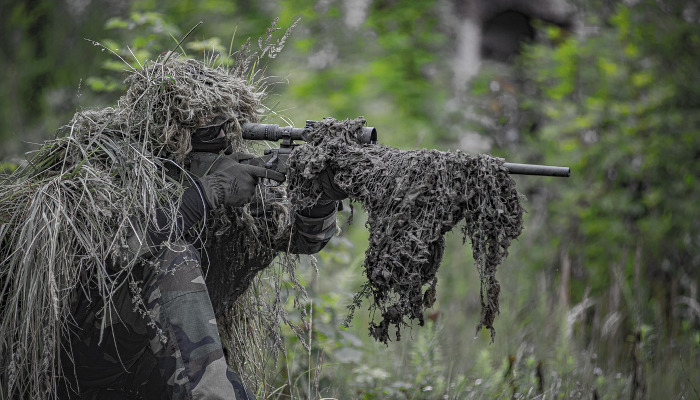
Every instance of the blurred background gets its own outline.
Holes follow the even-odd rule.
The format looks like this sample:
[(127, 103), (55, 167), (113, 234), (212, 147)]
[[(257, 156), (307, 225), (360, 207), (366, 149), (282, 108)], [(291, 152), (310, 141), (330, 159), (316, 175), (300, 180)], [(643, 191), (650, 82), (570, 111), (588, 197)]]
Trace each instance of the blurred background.
[(286, 1), (200, 0), (2, 0), (0, 7), (0, 169), (7, 172), (82, 108), (113, 106), (122, 93), (125, 64), (108, 49), (135, 66), (168, 50), (200, 21), (204, 22), (182, 44), (188, 56), (201, 59), (212, 52), (227, 55), (251, 38), (254, 46), (275, 17), (283, 30), (301, 18), (282, 53), (266, 67), (265, 74), (273, 77), (268, 106), (301, 127), (306, 119), (363, 117), (378, 130), (381, 143), (405, 149), (431, 148), (493, 154), (514, 162), (571, 166), (571, 178), (514, 177), (527, 202), (526, 228), (497, 274), (502, 284), (501, 313), (494, 324), (498, 334), (492, 345), (488, 332), (475, 332), (479, 314), (479, 285), (470, 250), (458, 234), (451, 234), (439, 277), (436, 303), (425, 326), (406, 330), (398, 343), (376, 344), (366, 332), (371, 315), (359, 309), (349, 328), (341, 326), (352, 298), (363, 282), (362, 264), (368, 236), (362, 212), (357, 205), (352, 226), (341, 216), (342, 233), (317, 257), (318, 272), (306, 261), (298, 271), (309, 292), (307, 308), (314, 320), (308, 331), (311, 350), (301, 347), (295, 335), (285, 330), (286, 353), (266, 370), (265, 383), (277, 391), (259, 392), (262, 398), (459, 399), (477, 398), (674, 399), (700, 398), (700, 224), (697, 181), (700, 174), (700, 7), (695, 0), (569, 0), (290, 0)]

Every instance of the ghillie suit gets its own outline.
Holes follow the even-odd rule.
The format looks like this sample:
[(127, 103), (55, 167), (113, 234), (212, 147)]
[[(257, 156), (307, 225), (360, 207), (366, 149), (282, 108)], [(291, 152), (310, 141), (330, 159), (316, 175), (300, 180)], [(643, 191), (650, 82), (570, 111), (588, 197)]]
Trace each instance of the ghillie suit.
[[(61, 354), (61, 338), (76, 329), (71, 313), (81, 292), (96, 295), (97, 321), (105, 331), (110, 329), (115, 294), (127, 285), (131, 289), (135, 308), (148, 320), (148, 311), (138, 293), (139, 279), (135, 271), (141, 260), (130, 250), (129, 239), (146, 233), (147, 225), (155, 223), (159, 212), (171, 223), (161, 228), (173, 237), (181, 237), (175, 225), (180, 199), (189, 178), (181, 168), (191, 147), (190, 138), (194, 131), (221, 115), (227, 120), (226, 133), (235, 151), (248, 151), (240, 135), (240, 124), (258, 121), (264, 92), (261, 86), (249, 83), (251, 61), (257, 55), (244, 46), (232, 68), (210, 66), (169, 53), (132, 71), (126, 81), (129, 88), (116, 107), (78, 112), (70, 123), (58, 132), (57, 138), (46, 142), (31, 159), (2, 181), (0, 188), (0, 358), (0, 398), (53, 398), (62, 369)], [(207, 244), (216, 244), (221, 237), (238, 246), (238, 255), (250, 268), (250, 274), (219, 272), (228, 279), (210, 283), (218, 317), (243, 292), (256, 272), (268, 265), (277, 252), (269, 243), (289, 240), (291, 222), (283, 190), (261, 187), (257, 203), (263, 202), (268, 219), (252, 218), (251, 205), (234, 210), (193, 233)], [(289, 31), (283, 38), (262, 50), (263, 55), (274, 56), (284, 43)], [(172, 178), (173, 170), (180, 180)], [(214, 258), (228, 255), (212, 254)]]
[(444, 152), (433, 150), (404, 151), (382, 145), (361, 145), (356, 138), (364, 123), (363, 118), (340, 122), (327, 118), (317, 125), (308, 139), (309, 145), (299, 147), (288, 162), (291, 203), (296, 207), (304, 207), (313, 203), (322, 189), (312, 178), (330, 166), (335, 172), (335, 183), (368, 212), (369, 244), (364, 263), (365, 274), (368, 280), (355, 298), (356, 306), (364, 296), (372, 296), (373, 302), (370, 308), (380, 312), (382, 321), (370, 323), (370, 335), (385, 344), (389, 339), (389, 327), (395, 325), (397, 340), (406, 317), (410, 320), (417, 319), (422, 326), (424, 320), (423, 309), (433, 306), (437, 281), (436, 273), (442, 259), (445, 244), (444, 235), (463, 220), (462, 234), (471, 240), (473, 254), (481, 279), (481, 316), (477, 332), (482, 326), (491, 330), (492, 340), (495, 333), (492, 322), (499, 311), (498, 301), (500, 286), (495, 276), (497, 266), (505, 259), (511, 241), (521, 234), (523, 209), (514, 183), (503, 166), (503, 160), (486, 155), (473, 156), (460, 152)]

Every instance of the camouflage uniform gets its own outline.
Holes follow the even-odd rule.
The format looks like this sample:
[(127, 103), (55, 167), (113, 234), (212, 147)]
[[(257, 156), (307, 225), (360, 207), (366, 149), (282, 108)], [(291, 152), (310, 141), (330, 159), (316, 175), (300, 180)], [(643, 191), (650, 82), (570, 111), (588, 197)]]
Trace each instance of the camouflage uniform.
[[(200, 253), (192, 244), (182, 243), (163, 248), (157, 256), (136, 269), (134, 276), (143, 284), (129, 284), (123, 280), (116, 280), (114, 303), (106, 307), (94, 300), (97, 296), (89, 288), (79, 294), (73, 313), (77, 327), (65, 341), (70, 347), (63, 353), (64, 377), (60, 384), (60, 398), (108, 399), (254, 399), (253, 395), (245, 388), (240, 379), (227, 365), (212, 305), (202, 272)], [(319, 251), (335, 233), (335, 211), (324, 217), (316, 218), (297, 215), (293, 249), (297, 253), (313, 253)], [(140, 315), (133, 303), (142, 298), (149, 315)], [(105, 328), (102, 338), (100, 324), (105, 311)]]

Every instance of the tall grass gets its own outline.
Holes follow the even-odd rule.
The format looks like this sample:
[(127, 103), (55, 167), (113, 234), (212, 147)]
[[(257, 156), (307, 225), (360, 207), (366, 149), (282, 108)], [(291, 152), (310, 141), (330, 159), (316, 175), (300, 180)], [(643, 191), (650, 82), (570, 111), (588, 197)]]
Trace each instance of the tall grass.
[[(0, 367), (0, 373), (3, 389), (10, 398), (29, 394), (32, 398), (50, 397), (53, 392), (56, 374), (60, 372), (59, 357), (61, 337), (73, 326), (70, 311), (72, 297), (85, 285), (93, 285), (98, 289), (105, 308), (109, 308), (112, 294), (134, 266), (134, 259), (128, 257), (127, 234), (140, 229), (132, 224), (131, 216), (154, 218), (156, 204), (164, 204), (163, 197), (170, 198), (177, 195), (177, 188), (166, 181), (158, 171), (158, 161), (130, 142), (109, 134), (94, 135), (76, 127), (69, 135), (49, 142), (30, 160), (4, 179), (0, 188), (0, 301), (0, 359), (7, 360)], [(109, 267), (120, 261), (123, 267), (116, 272)]]
[[(320, 257), (319, 271), (303, 267), (299, 277), (307, 284), (313, 303), (314, 319), (311, 350), (299, 347), (294, 336), (285, 335), (287, 352), (277, 370), (281, 373), (274, 385), (285, 388), (265, 398), (276, 399), (533, 399), (654, 399), (658, 398), (681, 399), (697, 398), (700, 385), (700, 348), (692, 335), (673, 341), (664, 336), (661, 325), (636, 325), (621, 321), (615, 329), (594, 323), (594, 319), (604, 320), (615, 311), (611, 307), (615, 294), (609, 293), (598, 298), (586, 297), (570, 305), (559, 305), (557, 281), (552, 281), (545, 269), (535, 274), (518, 270), (518, 257), (527, 249), (525, 245), (514, 244), (510, 260), (499, 270), (503, 290), (500, 317), (496, 325), (499, 332), (494, 343), (489, 345), (489, 335), (481, 331), (475, 338), (473, 328), (479, 317), (478, 293), (472, 287), (479, 277), (466, 260), (469, 254), (456, 237), (451, 237), (446, 250), (446, 259), (438, 275), (438, 300), (425, 325), (407, 330), (400, 341), (381, 345), (368, 335), (370, 315), (357, 311), (351, 328), (342, 327), (353, 292), (361, 283), (361, 260), (342, 257), (353, 252), (346, 247), (352, 244), (342, 238), (336, 239)], [(350, 231), (346, 237), (361, 244), (363, 234)], [(318, 383), (318, 388), (308, 392), (309, 378)]]

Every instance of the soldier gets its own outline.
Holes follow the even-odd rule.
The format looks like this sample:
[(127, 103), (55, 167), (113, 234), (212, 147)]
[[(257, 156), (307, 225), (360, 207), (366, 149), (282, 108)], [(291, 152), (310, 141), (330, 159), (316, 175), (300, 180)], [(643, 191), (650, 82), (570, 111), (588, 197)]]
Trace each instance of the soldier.
[[(129, 95), (141, 103), (147, 91), (179, 105), (175, 85), (167, 91), (152, 84), (156, 73), (164, 71), (166, 85), (190, 80), (201, 90), (211, 90), (217, 101), (194, 99), (195, 104), (206, 104), (202, 109), (184, 110), (193, 113), (212, 114), (223, 109), (200, 126), (187, 128), (186, 116), (168, 116), (175, 111), (169, 108), (155, 111), (166, 114), (147, 117), (160, 122), (159, 130), (177, 129), (174, 133), (190, 132), (188, 137), (178, 136), (180, 151), (165, 151), (166, 146), (158, 147), (170, 160), (162, 163), (170, 180), (183, 185), (182, 195), (163, 204), (150, 219), (147, 213), (129, 216), (133, 225), (125, 253), (108, 259), (106, 285), (92, 276), (72, 289), (68, 330), (61, 330), (57, 393), (60, 399), (254, 399), (253, 395), (228, 366), (218, 329), (215, 310), (202, 270), (203, 264), (214, 277), (226, 276), (236, 283), (228, 291), (239, 295), (258, 271), (266, 267), (278, 251), (300, 254), (317, 253), (334, 235), (337, 201), (348, 196), (332, 184), (332, 171), (319, 180), (327, 190), (316, 205), (293, 214), (288, 235), (277, 235), (277, 240), (258, 240), (262, 249), (238, 248), (238, 243), (199, 239), (211, 224), (216, 212), (234, 213), (247, 205), (261, 226), (273, 225), (268, 219), (274, 218), (260, 183), (284, 182), (285, 176), (280, 172), (244, 163), (252, 155), (232, 150), (246, 150), (236, 129), (242, 121), (256, 120), (257, 116), (243, 113), (240, 98), (250, 97), (254, 106), (259, 100), (245, 84), (198, 62), (172, 58), (168, 65), (154, 63), (150, 70), (133, 78)], [(124, 139), (124, 148), (131, 149), (138, 147), (127, 142), (142, 135), (143, 125), (129, 127), (134, 116), (120, 124), (114, 123), (121, 113), (110, 109), (101, 114), (103, 121), (89, 113), (75, 115), (73, 131), (79, 131), (76, 121), (90, 120), (90, 130)], [(183, 160), (195, 158), (201, 153), (220, 153), (199, 177), (191, 173)], [(228, 252), (247, 253), (241, 258), (249, 261), (232, 269), (217, 255), (225, 245)], [(145, 89), (135, 88), (137, 80), (146, 79)], [(230, 231), (246, 232), (244, 227), (233, 226)], [(217, 77), (228, 82), (216, 82)], [(162, 123), (166, 116), (171, 122)]]
[[(103, 308), (88, 291), (77, 301), (73, 314), (79, 330), (74, 330), (67, 340), (70, 345), (64, 355), (64, 371), (66, 378), (61, 398), (71, 398), (71, 392), (87, 399), (157, 398), (170, 399), (254, 399), (226, 362), (213, 308), (202, 272), (202, 259), (200, 251), (186, 234), (191, 227), (201, 222), (211, 211), (221, 207), (239, 207), (251, 202), (261, 179), (283, 182), (286, 176), (272, 170), (242, 163), (241, 158), (251, 156), (238, 153), (221, 157), (211, 166), (210, 173), (197, 179), (193, 185), (185, 190), (179, 203), (177, 227), (174, 231), (163, 231), (167, 221), (158, 221), (147, 230), (147, 237), (130, 236), (129, 242), (131, 251), (138, 253), (142, 259), (136, 273), (144, 285), (139, 289), (149, 315), (146, 319), (134, 309), (132, 291), (129, 285), (122, 284), (113, 297), (113, 308), (104, 308), (114, 315), (96, 316), (95, 312)], [(295, 215), (296, 230), (292, 238), (291, 251), (295, 253), (314, 253), (320, 250), (334, 234), (337, 201), (347, 196), (332, 185), (326, 185), (328, 194), (316, 205)], [(223, 151), (229, 145), (223, 132), (210, 126), (196, 131), (192, 139), (193, 152)], [(100, 326), (98, 317), (105, 317), (108, 326)], [(224, 268), (211, 264), (209, 268)]]

